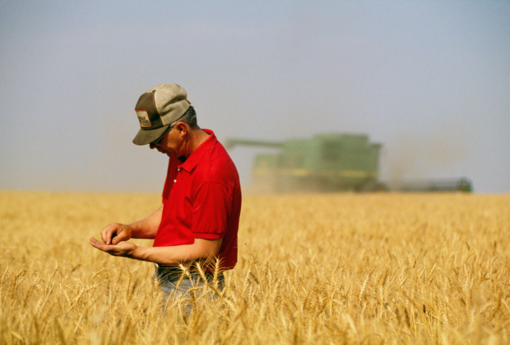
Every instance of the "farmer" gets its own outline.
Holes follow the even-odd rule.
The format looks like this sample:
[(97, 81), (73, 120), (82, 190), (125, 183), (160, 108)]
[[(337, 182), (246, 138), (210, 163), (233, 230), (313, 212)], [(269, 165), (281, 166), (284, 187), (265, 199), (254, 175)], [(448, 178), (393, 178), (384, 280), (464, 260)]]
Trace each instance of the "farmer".
[[(112, 255), (153, 262), (155, 266), (155, 276), (165, 297), (184, 295), (190, 287), (204, 285), (204, 275), (210, 285), (214, 284), (221, 290), (224, 284), (223, 271), (234, 268), (237, 260), (237, 236), (241, 205), (241, 192), (238, 173), (234, 164), (224, 148), (217, 139), (213, 131), (200, 128), (197, 124), (196, 113), (188, 100), (186, 91), (177, 84), (162, 84), (146, 92), (139, 98), (135, 109), (141, 128), (132, 142), (137, 145), (148, 145), (169, 157), (167, 176), (162, 195), (162, 205), (154, 212), (143, 219), (128, 225), (116, 223), (109, 224), (101, 233), (101, 241), (91, 237), (90, 244), (96, 248)], [(132, 238), (154, 239), (153, 247), (142, 247), (128, 241)], [(150, 179), (150, 168), (146, 174)]]

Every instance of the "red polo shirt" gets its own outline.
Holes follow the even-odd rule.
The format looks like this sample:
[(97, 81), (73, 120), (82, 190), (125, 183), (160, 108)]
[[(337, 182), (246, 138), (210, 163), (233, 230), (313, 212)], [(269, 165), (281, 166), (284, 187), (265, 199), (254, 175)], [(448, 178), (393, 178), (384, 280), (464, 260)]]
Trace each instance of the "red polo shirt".
[(241, 206), (241, 189), (237, 169), (223, 146), (219, 142), (212, 131), (205, 129), (203, 130), (210, 135), (183, 163), (174, 157), (170, 157), (167, 175), (163, 192), (163, 208), (162, 219), (155, 238), (154, 247), (194, 244), (194, 238), (211, 239), (223, 239), (219, 254), (222, 270), (232, 269), (237, 261), (237, 236)]

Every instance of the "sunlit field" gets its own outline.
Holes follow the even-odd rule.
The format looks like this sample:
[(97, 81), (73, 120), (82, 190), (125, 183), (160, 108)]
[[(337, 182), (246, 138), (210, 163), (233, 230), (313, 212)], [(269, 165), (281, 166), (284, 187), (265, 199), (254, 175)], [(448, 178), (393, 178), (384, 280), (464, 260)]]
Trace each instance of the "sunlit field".
[[(0, 192), (0, 344), (389, 344), (509, 344), (510, 337), (510, 195), (495, 196), (456, 194), (365, 194), (244, 196), (239, 235), (239, 260), (236, 268), (226, 274), (226, 290), (214, 301), (208, 297), (218, 294), (211, 288), (192, 300), (193, 311), (187, 316), (175, 302), (163, 314), (160, 295), (153, 287), (151, 263), (112, 257), (91, 247), (87, 241), (111, 221), (128, 223), (143, 218), (159, 206), (160, 195), (122, 194), (92, 194), (7, 192)], [(151, 241), (137, 240), (137, 244), (150, 245)]]

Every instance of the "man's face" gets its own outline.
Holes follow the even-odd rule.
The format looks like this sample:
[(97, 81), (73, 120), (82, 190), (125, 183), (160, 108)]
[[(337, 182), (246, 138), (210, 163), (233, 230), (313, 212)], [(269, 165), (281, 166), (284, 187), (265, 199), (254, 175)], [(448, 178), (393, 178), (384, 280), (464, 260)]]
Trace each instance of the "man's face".
[(160, 152), (169, 156), (170, 157), (180, 157), (184, 155), (185, 151), (185, 143), (180, 126), (177, 125), (165, 134), (159, 144), (155, 145), (151, 143), (150, 146), (151, 149), (156, 149)]

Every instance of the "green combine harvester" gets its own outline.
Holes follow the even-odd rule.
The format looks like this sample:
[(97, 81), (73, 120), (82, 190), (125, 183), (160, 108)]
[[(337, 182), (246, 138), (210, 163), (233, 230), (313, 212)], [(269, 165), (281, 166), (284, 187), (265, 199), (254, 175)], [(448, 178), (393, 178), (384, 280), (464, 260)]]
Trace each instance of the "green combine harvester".
[[(370, 142), (367, 135), (357, 134), (338, 133), (336, 134), (320, 134), (308, 139), (292, 139), (279, 142), (242, 139), (229, 139), (224, 143), (227, 150), (239, 145), (278, 149), (278, 152), (260, 154), (256, 155), (252, 171), (253, 179), (252, 189), (257, 193), (322, 192), (333, 192), (350, 191), (363, 192), (388, 191), (387, 185), (379, 181), (379, 152), (382, 144)], [(459, 179), (441, 179), (407, 181), (396, 181), (400, 184), (394, 187), (392, 191), (403, 192), (472, 192), (473, 188), (471, 182), (465, 178)]]
[(377, 191), (386, 190), (385, 184), (378, 182), (379, 172), (378, 167), (380, 144), (370, 143), (368, 136), (353, 134), (320, 134), (308, 139), (292, 139), (279, 142), (239, 139), (228, 139), (225, 144), (226, 149), (230, 149), (238, 145), (254, 146), (279, 149), (279, 153), (272, 153), (258, 154), (255, 158), (253, 170), (253, 188), (260, 192), (327, 192), (350, 191)]

